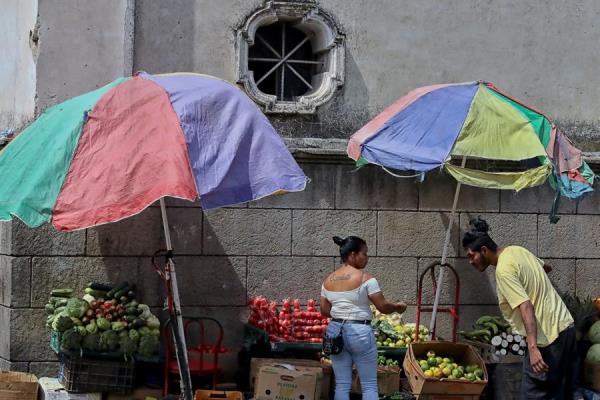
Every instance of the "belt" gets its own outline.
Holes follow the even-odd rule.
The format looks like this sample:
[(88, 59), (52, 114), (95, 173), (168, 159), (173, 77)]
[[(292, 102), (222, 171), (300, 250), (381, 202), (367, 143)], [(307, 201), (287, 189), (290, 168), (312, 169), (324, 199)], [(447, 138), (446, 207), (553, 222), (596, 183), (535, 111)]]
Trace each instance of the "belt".
[(334, 322), (352, 324), (362, 324), (367, 325), (371, 324), (371, 320), (346, 320), (337, 318), (333, 318), (332, 321)]

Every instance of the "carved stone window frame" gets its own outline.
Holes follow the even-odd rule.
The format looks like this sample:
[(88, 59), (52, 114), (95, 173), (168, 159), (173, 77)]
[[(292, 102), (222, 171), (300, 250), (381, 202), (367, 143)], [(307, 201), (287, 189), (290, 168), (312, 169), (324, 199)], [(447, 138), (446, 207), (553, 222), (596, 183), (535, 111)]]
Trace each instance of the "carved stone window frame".
[[(317, 107), (329, 101), (334, 95), (337, 89), (344, 84), (345, 66), (345, 37), (331, 16), (317, 5), (316, 0), (273, 0), (265, 2), (264, 6), (252, 13), (241, 27), (236, 30), (236, 60), (237, 82), (243, 85), (246, 93), (268, 113), (281, 114), (312, 114), (316, 112)], [(264, 93), (258, 88), (252, 72), (248, 68), (249, 49), (254, 43), (256, 32), (261, 26), (272, 24), (280, 20), (296, 21), (293, 26), (311, 36), (311, 45), (314, 53), (323, 54), (324, 73), (313, 76), (312, 84), (313, 88), (305, 94), (297, 97), (295, 101), (278, 100), (276, 95)]]

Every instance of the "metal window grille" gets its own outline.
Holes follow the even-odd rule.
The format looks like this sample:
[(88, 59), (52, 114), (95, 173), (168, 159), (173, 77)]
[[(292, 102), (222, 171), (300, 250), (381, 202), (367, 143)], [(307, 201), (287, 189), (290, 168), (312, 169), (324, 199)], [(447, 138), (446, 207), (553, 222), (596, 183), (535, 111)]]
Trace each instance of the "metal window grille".
[(254, 79), (257, 87), (264, 93), (276, 96), (279, 101), (294, 101), (296, 97), (304, 95), (313, 89), (312, 77), (316, 74), (322, 72), (324, 63), (317, 54), (313, 53), (310, 40), (311, 36), (293, 27), (293, 22), (279, 21), (272, 24), (260, 27), (256, 32), (254, 44), (249, 50), (248, 69), (253, 71)]

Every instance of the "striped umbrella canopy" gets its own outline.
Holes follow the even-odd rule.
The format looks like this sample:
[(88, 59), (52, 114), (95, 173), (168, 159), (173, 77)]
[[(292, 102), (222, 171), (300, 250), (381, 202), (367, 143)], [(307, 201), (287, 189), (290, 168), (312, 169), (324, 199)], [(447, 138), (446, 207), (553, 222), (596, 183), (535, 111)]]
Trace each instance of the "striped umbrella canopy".
[[(519, 190), (549, 181), (556, 193), (549, 221), (558, 222), (556, 214), (560, 195), (575, 199), (591, 191), (595, 176), (581, 156), (581, 152), (573, 146), (562, 132), (541, 113), (503, 93), (491, 83), (478, 81), (455, 84), (442, 84), (417, 88), (398, 100), (350, 137), (347, 149), (348, 155), (361, 167), (368, 164), (375, 164), (396, 175), (392, 170), (411, 171), (420, 175), (437, 168), (443, 168), (458, 181), (443, 247), (441, 265), (445, 265), (461, 184), (486, 188)], [(443, 267), (439, 275), (431, 317), (430, 332), (434, 335), (444, 273)], [(485, 165), (509, 164), (508, 170), (499, 170)]]
[(255, 200), (272, 194), (304, 190), (307, 179), (266, 117), (248, 97), (235, 86), (214, 77), (188, 73), (157, 75), (141, 73), (133, 77), (118, 79), (103, 87), (61, 103), (49, 109), (0, 151), (0, 170), (3, 174), (0, 189), (0, 220), (10, 220), (14, 215), (32, 228), (50, 221), (56, 229), (66, 231), (80, 229), (116, 221), (137, 214), (157, 200), (167, 196), (191, 200), (199, 198), (203, 208), (208, 209)]
[[(572, 145), (564, 134), (540, 112), (506, 95), (492, 84), (478, 81), (465, 83), (433, 85), (415, 89), (395, 102), (352, 136), (348, 144), (348, 154), (358, 165), (375, 164), (388, 169), (423, 172), (442, 167), (461, 183), (479, 187), (517, 190), (542, 184), (549, 178), (549, 183), (563, 195), (574, 199), (593, 190), (594, 174), (581, 156), (581, 152)], [(512, 162), (518, 166), (508, 171), (493, 171), (462, 165), (456, 161), (461, 159)]]

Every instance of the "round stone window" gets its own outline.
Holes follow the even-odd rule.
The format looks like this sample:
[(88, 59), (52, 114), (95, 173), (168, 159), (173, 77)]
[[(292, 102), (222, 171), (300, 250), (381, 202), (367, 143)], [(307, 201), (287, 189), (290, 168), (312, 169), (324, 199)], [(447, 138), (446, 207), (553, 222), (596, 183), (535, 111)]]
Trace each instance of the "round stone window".
[(314, 113), (317, 107), (330, 100), (344, 81), (344, 36), (339, 30), (331, 17), (318, 6), (315, 1), (267, 1), (264, 6), (252, 14), (237, 32), (237, 60), (238, 82), (242, 83), (249, 96), (269, 113)]

